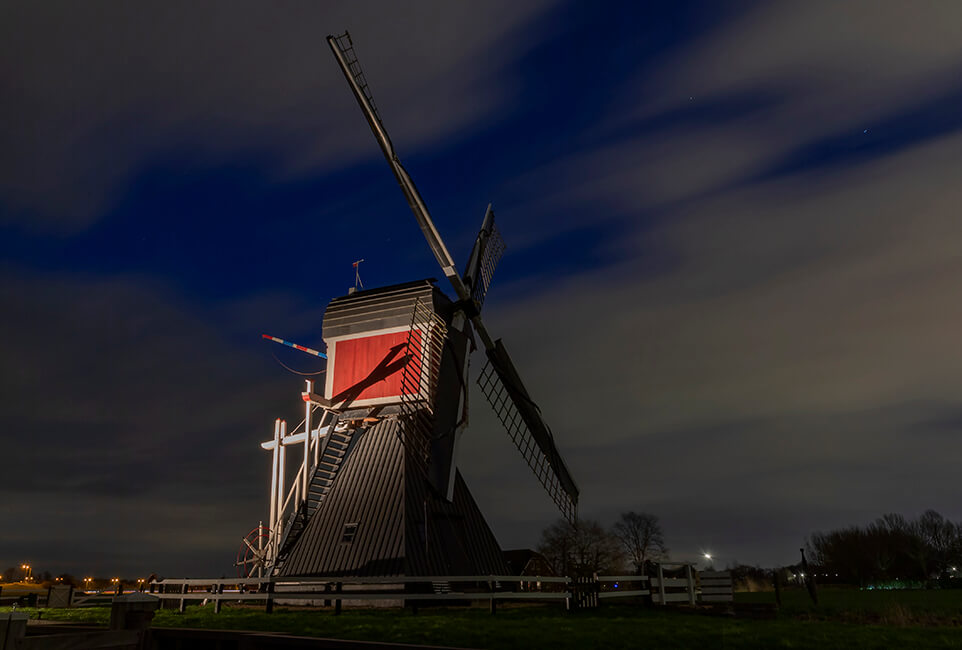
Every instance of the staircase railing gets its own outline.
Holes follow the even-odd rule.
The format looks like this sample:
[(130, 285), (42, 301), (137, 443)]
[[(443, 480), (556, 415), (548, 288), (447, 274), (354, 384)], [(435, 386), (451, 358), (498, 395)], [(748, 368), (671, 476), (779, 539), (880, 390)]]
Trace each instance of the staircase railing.
[[(286, 424), (281, 420), (275, 430), (274, 451), (275, 455), (273, 485), (273, 497), (267, 557), (267, 563), (270, 567), (275, 565), (288, 532), (297, 520), (298, 513), (307, 509), (309, 492), (308, 487), (321, 462), (331, 432), (337, 420), (337, 415), (333, 412), (313, 404), (306, 398), (305, 417), (289, 435), (286, 431)], [(303, 444), (303, 458), (289, 488), (285, 489), (286, 475), (286, 447)], [(323, 411), (316, 427), (311, 427), (312, 415), (317, 408)], [(311, 394), (311, 381), (306, 394)]]

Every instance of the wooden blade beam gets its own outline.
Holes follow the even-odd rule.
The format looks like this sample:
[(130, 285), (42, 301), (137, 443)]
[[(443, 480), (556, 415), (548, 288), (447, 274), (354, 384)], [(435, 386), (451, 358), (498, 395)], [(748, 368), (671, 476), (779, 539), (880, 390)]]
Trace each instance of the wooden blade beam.
[[(454, 289), (459, 301), (472, 301), (471, 292), (459, 274), (453, 258), (445, 245), (415, 184), (400, 162), (389, 136), (374, 107), (369, 90), (353, 49), (349, 33), (338, 36), (328, 36), (327, 41), (387, 161), (390, 166), (421, 229), (435, 257)], [(494, 344), (476, 310), (470, 321), (487, 349), (492, 349)]]

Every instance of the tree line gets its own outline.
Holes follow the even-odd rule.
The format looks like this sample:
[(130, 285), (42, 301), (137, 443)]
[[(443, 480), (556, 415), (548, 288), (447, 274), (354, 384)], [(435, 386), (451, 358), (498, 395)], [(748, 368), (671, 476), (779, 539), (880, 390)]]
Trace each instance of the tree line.
[(907, 519), (898, 513), (887, 514), (865, 526), (852, 526), (826, 532), (814, 532), (807, 541), (807, 553), (819, 570), (843, 581), (864, 586), (875, 583), (902, 581), (922, 582), (956, 577), (958, 569), (962, 569), (962, 523), (951, 522), (934, 510), (928, 510), (915, 519)]
[[(27, 571), (22, 567), (8, 567), (3, 571), (1, 581), (5, 583), (12, 583), (26, 579)], [(33, 579), (40, 582), (50, 582), (54, 579), (52, 575), (48, 570), (32, 576)]]
[(665, 543), (664, 533), (657, 516), (647, 513), (626, 512), (608, 529), (595, 520), (579, 519), (573, 523), (561, 518), (544, 530), (537, 549), (545, 558), (556, 574), (575, 577), (584, 577), (594, 574), (615, 575), (630, 571), (637, 575), (643, 574), (647, 562), (668, 560), (669, 550)]

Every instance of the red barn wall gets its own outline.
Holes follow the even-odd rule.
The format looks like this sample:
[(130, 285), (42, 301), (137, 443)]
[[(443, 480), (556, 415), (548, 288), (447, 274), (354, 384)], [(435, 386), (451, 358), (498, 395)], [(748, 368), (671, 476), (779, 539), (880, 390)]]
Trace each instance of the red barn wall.
[[(326, 397), (337, 400), (338, 396), (374, 375), (374, 381), (363, 389), (352, 401), (357, 402), (374, 399), (397, 398), (402, 394), (401, 380), (404, 370), (404, 362), (410, 331), (395, 332), (340, 340), (333, 342), (333, 367), (330, 394)], [(413, 350), (414, 357), (409, 363), (417, 364), (412, 370), (418, 371), (420, 350)]]

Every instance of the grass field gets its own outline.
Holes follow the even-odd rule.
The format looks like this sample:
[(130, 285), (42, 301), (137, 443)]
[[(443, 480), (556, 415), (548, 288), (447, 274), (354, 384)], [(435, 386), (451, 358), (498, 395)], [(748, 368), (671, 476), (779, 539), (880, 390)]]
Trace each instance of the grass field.
[[(783, 594), (783, 607), (777, 620), (749, 620), (657, 608), (606, 604), (594, 611), (567, 614), (558, 606), (505, 606), (494, 617), (482, 608), (422, 609), (417, 615), (399, 610), (346, 610), (338, 617), (328, 610), (316, 611), (279, 610), (269, 616), (255, 609), (225, 607), (224, 612), (214, 615), (212, 607), (189, 607), (185, 613), (162, 609), (153, 621), (155, 626), (274, 631), (311, 636), (431, 644), (470, 648), (608, 648), (845, 648), (962, 648), (962, 592), (861, 592), (856, 590), (822, 589), (820, 607), (810, 607), (803, 592), (788, 591)], [(105, 623), (110, 616), (107, 608), (43, 610), (43, 618)], [(772, 593), (738, 595), (739, 602), (773, 602)]]
[[(814, 606), (805, 590), (797, 589), (783, 591), (780, 616), (804, 620), (830, 620), (844, 622), (875, 623), (894, 625), (918, 625), (948, 627), (962, 627), (962, 590), (862, 590), (836, 587), (819, 589), (819, 606)], [(736, 595), (737, 602), (773, 603), (775, 598), (772, 592), (740, 593)]]

